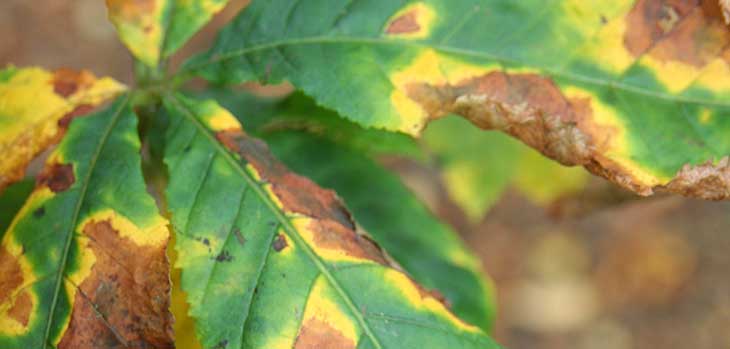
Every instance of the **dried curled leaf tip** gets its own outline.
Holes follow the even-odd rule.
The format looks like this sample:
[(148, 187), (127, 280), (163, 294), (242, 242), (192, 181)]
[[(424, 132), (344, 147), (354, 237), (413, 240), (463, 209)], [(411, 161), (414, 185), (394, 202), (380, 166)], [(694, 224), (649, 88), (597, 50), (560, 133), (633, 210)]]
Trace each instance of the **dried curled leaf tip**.
[(679, 193), (683, 195), (701, 198), (711, 200), (725, 200), (730, 199), (730, 157), (726, 156), (716, 163), (710, 160), (703, 164), (693, 166), (689, 165), (685, 165), (671, 182), (666, 187), (672, 192)]

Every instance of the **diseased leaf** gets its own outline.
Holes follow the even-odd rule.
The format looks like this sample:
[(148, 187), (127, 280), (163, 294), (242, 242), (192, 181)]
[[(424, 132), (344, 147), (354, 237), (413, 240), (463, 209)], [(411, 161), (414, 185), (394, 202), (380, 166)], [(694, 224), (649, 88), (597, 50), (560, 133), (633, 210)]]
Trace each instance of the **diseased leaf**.
[(415, 280), (426, 287), (440, 291), (456, 315), (486, 331), (490, 330), (494, 315), (495, 303), (492, 286), (482, 270), (480, 260), (471, 253), (453, 230), (436, 219), (428, 210), (402, 183), (399, 178), (361, 153), (342, 144), (337, 144), (307, 133), (290, 131), (269, 134), (265, 139), (276, 155), (296, 172), (311, 178), (324, 187), (334, 189), (352, 212), (355, 219)]
[(212, 101), (198, 101), (171, 95), (164, 100), (171, 122), (167, 138), (166, 162), (170, 175), (167, 197), (172, 215), (172, 224), (177, 233), (178, 267), (182, 268), (182, 288), (187, 292), (198, 335), (203, 347), (260, 348), (491, 348), (497, 346), (478, 328), (459, 320), (435, 297), (421, 288), (405, 274), (391, 267), (379, 248), (364, 235), (359, 234), (347, 211), (333, 192), (321, 189), (312, 182), (290, 172), (270, 155), (262, 142), (245, 135), (234, 117)]
[(0, 155), (0, 191), (9, 184), (22, 178), (29, 162), (38, 154), (59, 140), (71, 119), (89, 113), (94, 107), (119, 94), (126, 88), (109, 77), (98, 79), (88, 71), (76, 71), (61, 69), (51, 72), (36, 67), (18, 68), (10, 66), (0, 72)]
[(45, 168), (37, 178), (36, 187), (4, 236), (0, 248), (0, 348), (105, 348), (116, 347), (143, 348), (172, 348), (172, 318), (169, 312), (169, 267), (165, 253), (168, 238), (167, 221), (159, 215), (153, 199), (147, 194), (140, 168), (140, 144), (137, 134), (137, 122), (128, 104), (128, 96), (119, 98), (113, 105), (93, 115), (75, 120), (59, 146), (49, 157)]
[(106, 0), (110, 19), (117, 29), (121, 40), (139, 60), (151, 67), (156, 67), (160, 59), (168, 57), (181, 47), (185, 42), (203, 26), (219, 11), (225, 6), (228, 0)]
[(235, 115), (247, 126), (247, 130), (262, 135), (288, 130), (302, 130), (331, 140), (339, 146), (351, 148), (372, 157), (397, 155), (425, 163), (430, 158), (435, 158), (437, 168), (441, 173), (450, 195), (465, 211), (472, 221), (480, 219), (508, 186), (512, 185), (534, 203), (544, 205), (564, 195), (581, 190), (586, 183), (587, 173), (582, 168), (566, 167), (543, 157), (536, 152), (505, 135), (494, 132), (484, 132), (471, 126), (468, 122), (455, 116), (443, 118), (429, 124), (420, 143), (408, 135), (373, 129), (367, 129), (340, 117), (336, 113), (317, 106), (313, 100), (300, 93), (295, 93), (283, 99), (258, 98), (239, 91), (226, 90), (210, 91), (204, 95), (213, 97), (230, 110), (241, 112)]
[(730, 119), (728, 111), (730, 104), (730, 32), (723, 22), (720, 8), (715, 0), (688, 1), (638, 0), (606, 1), (558, 0), (547, 5), (541, 0), (495, 0), (359, 1), (255, 1), (223, 31), (211, 51), (187, 63), (185, 69), (217, 82), (272, 81), (287, 79), (325, 106), (364, 125), (418, 134), (430, 120), (455, 112), (482, 128), (503, 130), (565, 165), (579, 165), (645, 196), (659, 188), (691, 196), (713, 199), (730, 198), (730, 167), (725, 159), (730, 153)]
[[(491, 287), (481, 269), (479, 260), (470, 253), (453, 230), (438, 221), (401, 182), (398, 177), (383, 168), (374, 161), (379, 155), (397, 155), (424, 161), (426, 156), (415, 141), (407, 135), (363, 128), (358, 125), (338, 117), (335, 113), (316, 106), (310, 98), (298, 93), (279, 101), (251, 96), (240, 91), (210, 91), (207, 95), (215, 97), (227, 109), (241, 112), (234, 115), (246, 126), (248, 132), (256, 132), (272, 147), (272, 151), (296, 172), (314, 180), (324, 187), (334, 189), (343, 199), (355, 218), (386, 251), (420, 284), (442, 292), (457, 316), (488, 331), (492, 321), (495, 307)], [(478, 130), (469, 130), (483, 136)]]

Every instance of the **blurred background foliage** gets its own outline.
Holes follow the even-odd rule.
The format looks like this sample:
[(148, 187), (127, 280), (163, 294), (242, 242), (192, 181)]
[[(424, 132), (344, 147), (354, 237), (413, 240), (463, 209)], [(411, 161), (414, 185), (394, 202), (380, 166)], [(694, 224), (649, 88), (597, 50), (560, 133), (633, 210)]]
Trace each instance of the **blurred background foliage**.
[[(587, 349), (730, 348), (730, 279), (727, 272), (730, 262), (730, 203), (701, 201), (673, 196), (637, 197), (579, 169), (560, 166), (501, 133), (480, 131), (460, 119), (447, 117), (432, 124), (420, 140), (376, 130), (364, 130), (315, 105), (305, 95), (288, 96), (292, 89), (285, 85), (266, 87), (247, 85), (236, 88), (253, 94), (214, 91), (232, 111), (246, 111), (247, 128), (258, 129), (266, 138), (276, 138), (278, 132), (305, 131), (321, 134), (333, 147), (343, 143), (366, 154), (403, 180), (413, 193), (436, 215), (459, 232), (466, 244), (475, 250), (496, 285), (499, 309), (495, 329), (495, 338), (507, 348), (583, 348)], [(0, 2), (0, 65), (88, 68), (100, 75), (110, 75), (128, 83), (132, 80), (131, 60), (106, 19), (103, 1), (5, 0)], [(185, 48), (180, 57), (204, 48), (211, 41), (216, 29), (247, 4), (245, 0), (236, 0)], [(7, 189), (0, 199), (0, 225), (6, 225), (19, 200), (32, 186), (30, 179)]]

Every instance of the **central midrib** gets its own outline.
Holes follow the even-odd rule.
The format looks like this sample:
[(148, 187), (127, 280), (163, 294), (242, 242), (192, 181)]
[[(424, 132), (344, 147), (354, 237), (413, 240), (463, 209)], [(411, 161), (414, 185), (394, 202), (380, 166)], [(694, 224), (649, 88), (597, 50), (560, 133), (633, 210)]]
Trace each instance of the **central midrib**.
[(173, 95), (169, 94), (167, 96), (177, 107), (183, 111), (185, 115), (206, 137), (213, 146), (232, 166), (246, 181), (258, 196), (275, 216), (287, 233), (303, 250), (317, 267), (344, 301), (352, 314), (356, 319), (360, 326), (373, 343), (377, 349), (383, 348), (379, 341), (350, 297), (324, 263), (314, 252), (302, 237), (298, 233), (290, 221), (263, 190), (258, 183), (246, 170), (242, 168), (239, 162), (213, 137), (205, 126), (201, 124), (192, 111), (191, 111)]
[(128, 94), (113, 115), (112, 119), (101, 138), (99, 144), (91, 158), (87, 172), (84, 177), (76, 206), (75, 206), (71, 222), (71, 227), (64, 244), (63, 254), (59, 266), (59, 270), (56, 275), (56, 282), (50, 309), (49, 310), (47, 325), (45, 330), (43, 347), (50, 346), (48, 342), (52, 325), (61, 285), (66, 267), (71, 242), (74, 236), (74, 231), (77, 227), (77, 222), (88, 188), (89, 182), (94, 171), (99, 157), (106, 144), (109, 137), (120, 117), (129, 100)]
[(489, 53), (435, 44), (380, 38), (320, 36), (314, 36), (276, 41), (251, 46), (219, 55), (215, 55), (206, 61), (181, 68), (181, 74), (191, 73), (215, 63), (242, 56), (250, 53), (288, 46), (326, 44), (359, 44), (404, 46), (421, 49), (434, 49), (446, 53), (493, 60), (503, 64), (529, 67), (533, 67), (550, 76), (565, 79), (570, 79), (593, 85), (627, 91), (648, 96), (681, 103), (696, 104), (707, 106), (730, 107), (730, 102), (692, 98), (655, 91), (614, 81), (607, 81), (580, 74), (570, 73), (563, 70), (556, 70), (529, 64), (516, 60)]

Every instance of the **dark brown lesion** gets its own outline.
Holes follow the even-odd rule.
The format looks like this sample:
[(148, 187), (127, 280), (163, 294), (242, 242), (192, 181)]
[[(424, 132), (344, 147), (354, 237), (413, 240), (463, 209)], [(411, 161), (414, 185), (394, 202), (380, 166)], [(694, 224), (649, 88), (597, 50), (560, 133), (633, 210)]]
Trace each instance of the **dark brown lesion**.
[(283, 234), (277, 234), (277, 235), (272, 243), (272, 247), (276, 252), (280, 252), (286, 248), (287, 246), (288, 248), (288, 243), (285, 235)]
[(40, 172), (36, 178), (36, 187), (40, 187), (45, 186), (55, 193), (63, 192), (72, 186), (75, 181), (75, 176), (72, 164), (51, 163), (46, 165), (46, 167)]
[(84, 240), (96, 259), (89, 276), (79, 285), (73, 285), (77, 290), (68, 327), (58, 345), (58, 349), (85, 348), (151, 348), (160, 349), (174, 348), (173, 334), (172, 330), (173, 318), (170, 312), (170, 294), (169, 265), (165, 251), (165, 244), (158, 246), (139, 246), (129, 239), (122, 237), (109, 221), (92, 221), (83, 227)]
[(416, 10), (412, 10), (403, 14), (392, 20), (389, 24), (386, 29), (386, 34), (405, 34), (418, 32), (421, 28), (417, 20), (417, 14)]

